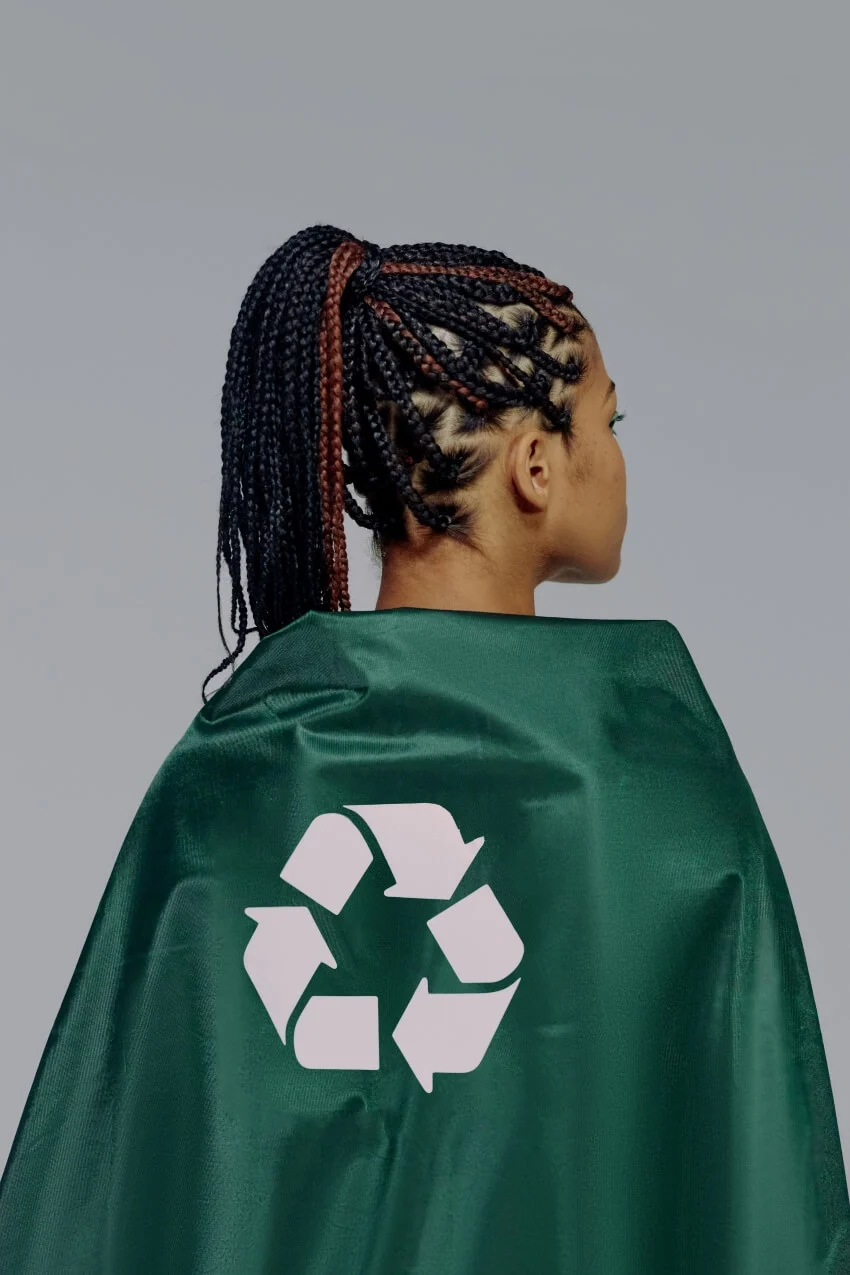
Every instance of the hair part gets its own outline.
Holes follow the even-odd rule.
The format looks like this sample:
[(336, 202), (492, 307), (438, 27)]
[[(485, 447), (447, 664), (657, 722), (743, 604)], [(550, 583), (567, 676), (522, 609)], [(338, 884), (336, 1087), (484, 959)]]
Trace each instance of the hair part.
[[(405, 511), (433, 532), (467, 539), (474, 533), (475, 503), (470, 490), (495, 455), (494, 435), (526, 416), (569, 439), (577, 389), (588, 368), (583, 341), (591, 326), (573, 303), (571, 289), (497, 251), (438, 242), (382, 248), (329, 225), (315, 225), (296, 233), (263, 263), (247, 290), (231, 334), (221, 401), (221, 489), (216, 567), (219, 633), (228, 654), (204, 679), (202, 697), (211, 678), (235, 663), (251, 631), (265, 637), (309, 610), (350, 610), (344, 514), (372, 532), (377, 552), (406, 536)], [(238, 640), (231, 652), (223, 628), (221, 600), (222, 562), (231, 580), (230, 625)]]

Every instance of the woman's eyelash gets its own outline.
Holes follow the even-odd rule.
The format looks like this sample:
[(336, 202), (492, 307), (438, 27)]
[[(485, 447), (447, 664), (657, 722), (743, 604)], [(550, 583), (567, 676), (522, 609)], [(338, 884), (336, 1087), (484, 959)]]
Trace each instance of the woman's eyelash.
[(612, 432), (616, 437), (616, 431), (614, 428), (615, 423), (625, 419), (625, 413), (618, 413), (611, 419), (610, 426)]

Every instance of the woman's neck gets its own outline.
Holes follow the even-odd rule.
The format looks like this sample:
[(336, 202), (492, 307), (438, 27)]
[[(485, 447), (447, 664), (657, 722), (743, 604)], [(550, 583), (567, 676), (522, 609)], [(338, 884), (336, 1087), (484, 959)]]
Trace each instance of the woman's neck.
[(456, 542), (442, 541), (425, 549), (406, 544), (391, 545), (386, 551), (376, 610), (404, 607), (492, 612), (534, 615), (534, 580), (531, 574), (521, 568), (497, 570), (484, 554)]

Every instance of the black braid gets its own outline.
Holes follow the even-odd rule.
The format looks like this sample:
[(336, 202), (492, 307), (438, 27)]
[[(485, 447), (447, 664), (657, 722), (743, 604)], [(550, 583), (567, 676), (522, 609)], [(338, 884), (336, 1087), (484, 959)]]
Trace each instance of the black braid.
[[(413, 285), (419, 280), (397, 276), (387, 282), (393, 296), (398, 289), (411, 314), (424, 321), (448, 327), (458, 335), (467, 338), (466, 354), (479, 364), (485, 355), (513, 379), (524, 375), (501, 352), (499, 346), (530, 356), (544, 370), (567, 381), (579, 380), (582, 369), (575, 359), (561, 362), (539, 347), (545, 321), (538, 315), (524, 314), (516, 329), (482, 308), (475, 301), (486, 301), (505, 306), (524, 300), (515, 296), (515, 289), (501, 285), (478, 288), (479, 280), (462, 280), (462, 287), (447, 292), (436, 302), (433, 296)], [(587, 325), (580, 320), (573, 323), (574, 334), (582, 331)], [(498, 299), (493, 295), (498, 290)]]
[[(361, 410), (367, 426), (373, 454), (369, 498), (375, 510), (376, 527), (387, 536), (400, 534), (403, 528), (402, 506), (406, 505), (420, 522), (437, 530), (447, 525), (446, 511), (436, 511), (424, 501), (411, 482), (408, 472), (384, 424), (380, 413), (369, 399), (375, 399), (378, 386), (374, 373), (388, 366), (378, 343), (369, 348), (362, 346), (357, 367), (361, 392)], [(364, 324), (370, 324), (371, 316), (364, 315)], [(387, 493), (393, 497), (387, 502)], [(370, 392), (362, 393), (365, 386)]]
[(367, 418), (370, 422), (379, 454), (393, 484), (411, 510), (420, 522), (434, 529), (441, 529), (449, 525), (452, 516), (446, 511), (438, 511), (424, 501), (413, 486), (406, 470), (394, 447), (393, 443), (384, 427), (379, 414), (370, 405), (365, 408)]
[(384, 249), (384, 255), (387, 260), (400, 261), (429, 265), (476, 265), (501, 267), (545, 278), (544, 272), (533, 266), (522, 264), (497, 250), (487, 250), (471, 245), (436, 242), (407, 245), (394, 245)]
[[(222, 395), (222, 482), (216, 574), (219, 603), (219, 631), (228, 654), (207, 676), (201, 688), (205, 703), (208, 681), (238, 659), (250, 632), (269, 633), (327, 596), (327, 581), (321, 547), (320, 502), (314, 463), (308, 473), (311, 445), (301, 436), (298, 421), (311, 422), (314, 447), (319, 425), (318, 352), (315, 338), (328, 264), (335, 246), (349, 236), (332, 226), (313, 226), (294, 235), (263, 264), (248, 289), (232, 332)], [(231, 653), (222, 627), (220, 584), (222, 558), (229, 568), (232, 591), (230, 624), (238, 639)], [(245, 549), (247, 601), (242, 586), (242, 545)], [(248, 603), (256, 624), (247, 627)]]
[[(477, 431), (498, 428), (503, 408), (533, 408), (568, 435), (571, 408), (558, 408), (549, 397), (553, 376), (573, 385), (584, 375), (585, 361), (573, 350), (564, 363), (540, 347), (544, 334), (563, 311), (565, 332), (574, 339), (588, 326), (570, 296), (540, 270), (495, 251), (441, 242), (380, 247), (332, 225), (316, 224), (294, 234), (262, 263), (244, 296), (231, 335), (221, 396), (221, 489), (216, 564), (219, 634), (228, 654), (203, 680), (202, 698), (211, 679), (236, 662), (250, 632), (265, 637), (307, 611), (347, 604), (347, 592), (330, 587), (344, 568), (329, 563), (327, 511), (330, 475), (339, 473), (339, 459), (320, 467), (320, 449), (340, 445), (327, 435), (323, 407), (332, 385), (342, 385), (343, 502), (347, 515), (385, 544), (406, 534), (405, 511), (436, 532), (458, 534), (467, 528), (470, 514), (452, 496), (470, 485), (490, 461), (468, 445)], [(347, 260), (331, 304), (339, 297), (339, 327), (330, 367), (322, 367), (319, 337), (331, 275)], [(221, 591), (222, 562), (231, 579), (230, 626), (238, 641), (231, 652), (224, 630)], [(480, 308), (521, 306), (517, 324)], [(458, 350), (441, 340), (435, 328), (453, 332), (462, 345)], [(446, 424), (446, 402), (458, 407), (450, 431)], [(451, 268), (482, 270), (483, 275), (450, 274)], [(500, 369), (504, 381), (487, 376), (487, 365)], [(387, 267), (427, 267), (421, 274)], [(532, 365), (531, 371), (513, 361), (516, 354)], [(420, 408), (423, 389), (432, 397)]]
[[(570, 383), (580, 379), (583, 369), (574, 358), (566, 364), (555, 359), (532, 342), (540, 337), (540, 325), (527, 316), (526, 322), (516, 329), (476, 305), (463, 309), (461, 303), (466, 283), (475, 281), (460, 280), (457, 289), (442, 280), (443, 292), (439, 294), (436, 286), (430, 296), (421, 289), (422, 277), (413, 276), (404, 281), (411, 304), (406, 324), (425, 348), (437, 358), (456, 379), (461, 379), (494, 405), (511, 406), (526, 404), (536, 407), (556, 425), (561, 425), (560, 414), (550, 398), (550, 376), (558, 376)], [(460, 353), (447, 346), (416, 315), (417, 308), (423, 310), (430, 320), (471, 339)], [(490, 381), (479, 370), (482, 352), (500, 366), (514, 383), (513, 387)], [(536, 366), (534, 373), (528, 373), (509, 361), (498, 350), (499, 346), (517, 350), (531, 358)], [(511, 288), (514, 295), (503, 304), (526, 303), (521, 295)], [(574, 329), (586, 326), (573, 324)]]
[[(349, 462), (345, 469), (346, 481), (367, 489), (372, 482), (372, 470), (364, 452), (362, 410), (356, 387), (354, 374), (359, 330), (364, 317), (361, 310), (353, 309), (346, 315), (343, 326), (343, 360), (346, 371), (345, 418)], [(344, 493), (346, 510), (357, 523), (373, 531), (379, 531), (379, 520), (374, 514), (362, 509), (346, 485)]]
[[(411, 446), (426, 456), (434, 469), (441, 469), (448, 464), (448, 459), (425, 427), (424, 423), (411, 398), (409, 381), (400, 372), (393, 359), (392, 352), (374, 315), (368, 314), (366, 319), (373, 338), (372, 353), (380, 373), (381, 380), (386, 393), (396, 405), (409, 431)], [(399, 344), (408, 349), (408, 343), (402, 335), (398, 334)], [(449, 379), (445, 373), (439, 380), (446, 383)]]

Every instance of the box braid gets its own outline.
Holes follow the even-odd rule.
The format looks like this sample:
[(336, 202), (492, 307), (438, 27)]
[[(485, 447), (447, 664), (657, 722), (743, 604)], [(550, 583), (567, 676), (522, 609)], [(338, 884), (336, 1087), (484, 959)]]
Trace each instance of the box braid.
[[(228, 654), (203, 681), (202, 697), (211, 678), (236, 661), (249, 633), (270, 634), (310, 610), (350, 610), (344, 514), (370, 530), (381, 548), (406, 535), (405, 511), (437, 534), (468, 537), (475, 513), (460, 497), (491, 460), (485, 438), (506, 425), (512, 413), (535, 412), (545, 428), (570, 436), (575, 387), (587, 369), (579, 338), (590, 325), (572, 301), (572, 290), (497, 251), (437, 242), (380, 247), (320, 223), (294, 234), (260, 266), (244, 297), (231, 334), (221, 398), (221, 490), (216, 567), (219, 633)], [(231, 575), (230, 627), (238, 638), (231, 653), (221, 619), (221, 562)]]

